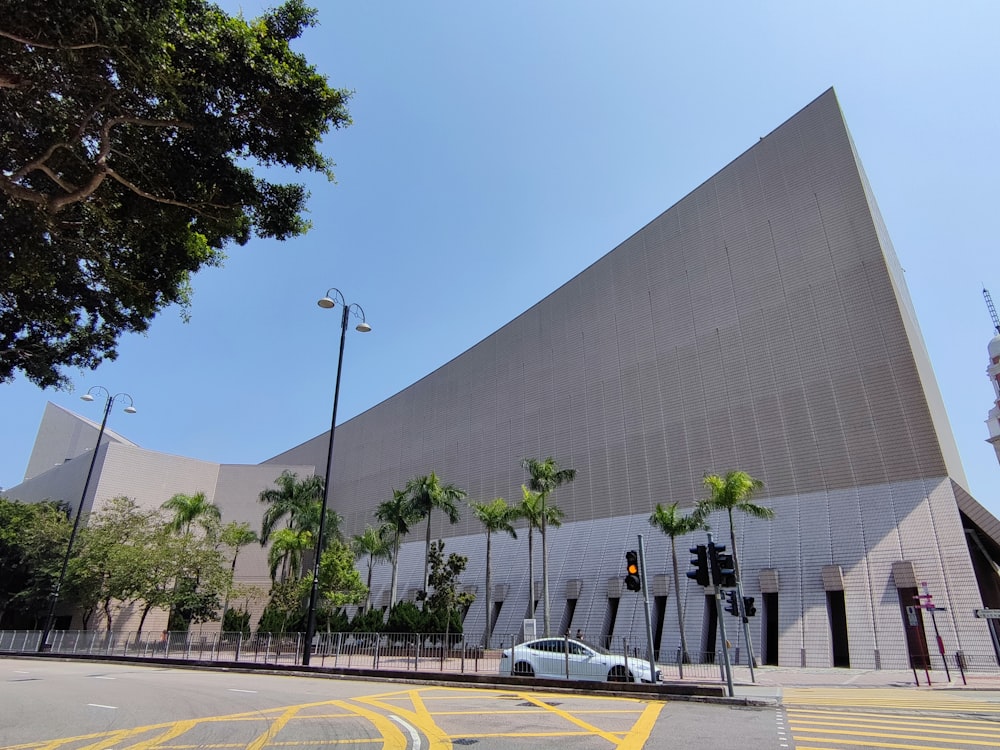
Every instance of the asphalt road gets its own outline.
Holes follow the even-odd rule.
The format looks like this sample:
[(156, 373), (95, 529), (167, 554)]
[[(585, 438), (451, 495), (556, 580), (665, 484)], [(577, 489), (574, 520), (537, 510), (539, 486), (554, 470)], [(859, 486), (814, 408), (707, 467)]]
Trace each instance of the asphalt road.
[(473, 745), (482, 750), (534, 748), (584, 750), (697, 747), (706, 745), (779, 748), (780, 709), (531, 690), (530, 683), (512, 689), (476, 688), (368, 681), (340, 678), (210, 671), (163, 667), (0, 657), (0, 750), (190, 750), (194, 748), (227, 748), (308, 750), (312, 748), (385, 748), (389, 750), (432, 750)]

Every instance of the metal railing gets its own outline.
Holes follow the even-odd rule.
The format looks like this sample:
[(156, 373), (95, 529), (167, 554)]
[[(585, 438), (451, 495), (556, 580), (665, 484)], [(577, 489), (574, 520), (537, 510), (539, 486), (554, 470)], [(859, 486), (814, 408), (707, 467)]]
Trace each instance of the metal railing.
[[(311, 666), (350, 670), (370, 670), (455, 673), (484, 675), (501, 673), (503, 652), (518, 640), (515, 633), (496, 638), (497, 648), (486, 648), (460, 634), (430, 634), (323, 632), (314, 636)], [(97, 630), (51, 631), (47, 652), (56, 654), (181, 660), (205, 662), (269, 664), (291, 666), (300, 664), (304, 645), (302, 633), (272, 634), (173, 632), (113, 632)], [(942, 656), (933, 652), (908, 668), (891, 670), (911, 672), (916, 684), (966, 681), (969, 675), (1000, 676), (997, 654), (958, 651)], [(679, 648), (675, 654), (660, 653), (655, 665), (663, 681), (725, 682), (721, 652), (691, 652), (688, 659), (681, 664)], [(0, 653), (37, 654), (42, 635), (40, 630), (0, 631)], [(638, 665), (649, 664), (643, 647), (617, 637), (609, 650), (612, 655)], [(736, 649), (729, 652), (739, 680), (748, 678), (746, 656)], [(595, 672), (594, 679), (606, 679), (607, 674)]]

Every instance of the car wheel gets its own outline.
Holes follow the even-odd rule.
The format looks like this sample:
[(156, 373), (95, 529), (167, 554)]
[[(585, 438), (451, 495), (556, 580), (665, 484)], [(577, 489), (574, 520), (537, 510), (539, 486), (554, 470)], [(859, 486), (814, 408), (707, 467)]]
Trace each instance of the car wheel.
[(617, 666), (612, 668), (608, 675), (608, 682), (632, 682), (634, 678), (632, 674), (624, 666)]
[(534, 671), (532, 665), (526, 662), (517, 662), (513, 668), (513, 674), (517, 676), (530, 677), (534, 677)]

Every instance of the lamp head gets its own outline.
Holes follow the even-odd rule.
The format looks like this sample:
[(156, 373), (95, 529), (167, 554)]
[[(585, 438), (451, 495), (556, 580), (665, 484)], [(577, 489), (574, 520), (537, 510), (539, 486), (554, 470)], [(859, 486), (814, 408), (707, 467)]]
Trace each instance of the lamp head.
[(94, 401), (94, 397), (88, 392), (80, 397), (81, 399), (82, 400), (86, 402), (90, 402)]
[(372, 329), (370, 325), (366, 321), (362, 320), (356, 327), (357, 331), (364, 333), (370, 332)]
[(131, 405), (128, 406), (124, 408), (124, 412), (128, 414), (134, 414), (138, 411)]
[(319, 299), (317, 303), (321, 308), (328, 309), (334, 308), (336, 304), (334, 300), (328, 296), (324, 296), (323, 298)]

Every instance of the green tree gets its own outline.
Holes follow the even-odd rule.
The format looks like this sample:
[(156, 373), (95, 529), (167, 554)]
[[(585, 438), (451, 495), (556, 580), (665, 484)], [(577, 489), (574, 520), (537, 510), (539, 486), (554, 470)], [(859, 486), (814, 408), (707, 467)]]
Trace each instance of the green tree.
[(314, 537), (311, 531), (289, 528), (277, 530), (271, 537), (271, 544), (268, 554), (269, 570), (272, 583), (278, 580), (282, 582), (299, 580), (302, 576), (304, 556), (314, 548)]
[(384, 501), (377, 506), (375, 513), (375, 518), (389, 529), (392, 550), (391, 554), (392, 566), (389, 607), (391, 612), (396, 604), (399, 554), (401, 541), (410, 531), (413, 524), (418, 520), (404, 490), (393, 490), (393, 497), (389, 500)]
[(164, 522), (159, 512), (142, 509), (128, 497), (118, 497), (109, 500), (100, 511), (90, 514), (87, 523), (79, 532), (80, 543), (67, 571), (67, 579), (72, 597), (84, 611), (84, 628), (92, 615), (99, 611), (104, 618), (107, 631), (112, 629), (116, 603), (126, 604), (135, 601), (148, 584), (150, 561), (159, 561), (156, 552), (157, 530), (163, 528)]
[[(285, 581), (292, 573), (288, 566), (294, 562), (297, 568), (307, 567), (305, 555), (312, 552), (305, 543), (306, 534), (311, 537), (313, 546), (319, 529), (324, 483), (324, 479), (318, 475), (299, 479), (294, 472), (285, 471), (275, 481), (275, 487), (263, 490), (259, 496), (260, 502), (266, 505), (262, 520), (260, 543), (266, 547), (283, 521), (285, 530), (295, 534), (284, 533), (279, 545), (282, 549), (278, 557), (283, 563), (280, 579)], [(321, 548), (325, 549), (333, 539), (339, 538), (342, 519), (337, 513), (328, 509)]]
[(305, 631), (306, 610), (303, 605), (301, 580), (290, 580), (276, 583), (272, 586), (267, 604), (262, 612), (258, 625), (258, 633), (283, 633), (293, 631)]
[(560, 527), (563, 516), (563, 512), (558, 507), (551, 504), (543, 505), (541, 495), (522, 484), (522, 501), (514, 509), (515, 517), (527, 521), (528, 527), (528, 541), (529, 605), (529, 618), (535, 618), (534, 565), (533, 538), (535, 529), (541, 529), (544, 514), (546, 526)]
[[(249, 524), (245, 522), (237, 522), (233, 521), (225, 525), (221, 530), (219, 539), (222, 544), (233, 550), (230, 571), (230, 580), (234, 580), (238, 554), (241, 548), (258, 541), (258, 535), (251, 529)], [(227, 616), (229, 608), (229, 602), (232, 592), (232, 582), (226, 590), (222, 614), (223, 632), (226, 631)]]
[(365, 600), (364, 611), (366, 612), (372, 607), (371, 594), (371, 586), (375, 562), (391, 560), (393, 551), (392, 544), (392, 528), (384, 524), (376, 528), (368, 525), (362, 533), (353, 537), (351, 543), (352, 549), (356, 558), (367, 557), (367, 583), (368, 595)]
[(666, 507), (658, 502), (648, 522), (670, 538), (674, 587), (674, 593), (677, 605), (677, 613), (682, 655), (680, 669), (683, 670), (683, 664), (690, 661), (686, 640), (684, 624), (684, 612), (680, 592), (679, 567), (676, 548), (676, 538), (692, 532), (705, 526), (704, 518), (698, 508), (690, 515), (685, 516), (679, 513), (677, 502)]
[[(368, 590), (354, 565), (354, 553), (350, 546), (338, 540), (333, 542), (323, 553), (320, 560), (319, 581), (319, 591), (330, 613), (347, 605), (361, 603), (368, 597)], [(304, 599), (308, 598), (311, 581), (305, 580), (303, 590)]]
[(440, 510), (446, 514), (451, 524), (457, 523), (461, 519), (457, 504), (466, 497), (466, 493), (453, 484), (442, 484), (435, 472), (431, 474), (414, 478), (407, 483), (405, 490), (409, 502), (413, 510), (416, 521), (427, 519), (425, 546), (425, 560), (423, 582), (423, 590), (426, 594), (429, 584), (431, 541), (431, 516), (434, 510)]
[(28, 628), (36, 626), (39, 613), (44, 613), (58, 577), (71, 527), (65, 505), (52, 502), (36, 503), (23, 503), (0, 497), (0, 628), (8, 622), (14, 627)]
[(487, 503), (470, 503), (474, 514), (483, 526), (486, 533), (486, 566), (485, 577), (486, 599), (486, 626), (483, 642), (484, 647), (488, 648), (491, 635), (493, 630), (492, 567), (492, 556), (491, 542), (493, 533), (506, 533), (516, 539), (517, 535), (512, 523), (516, 516), (516, 510), (510, 506), (503, 498), (497, 498)]
[(172, 512), (173, 516), (168, 525), (168, 529), (174, 533), (190, 534), (192, 525), (197, 522), (209, 537), (213, 535), (221, 519), (221, 512), (217, 505), (210, 501), (204, 492), (199, 491), (191, 495), (180, 493), (174, 495), (162, 504), (161, 509)]
[(4, 293), (0, 299), (0, 382), (11, 380), (17, 370), (41, 388), (68, 383), (64, 367), (91, 369), (114, 357), (121, 334), (146, 331), (154, 315), (173, 303), (188, 309), (191, 275), (204, 266), (221, 264), (228, 244), (245, 244), (253, 235), (283, 239), (303, 234), (310, 226), (303, 216), (308, 196), (302, 184), (274, 182), (275, 170), (257, 175), (255, 167), (283, 166), (320, 173), (333, 180), (332, 161), (318, 150), (325, 132), (349, 125), (346, 90), (334, 88), (290, 43), (316, 22), (316, 13), (300, 0), (289, 0), (255, 20), (231, 17), (207, 0), (126, 0), (110, 3), (93, 0), (50, 0), (44, 3), (0, 0), (0, 223), (7, 248), (0, 256)]
[(766, 520), (774, 517), (773, 509), (755, 504), (752, 500), (755, 493), (763, 488), (763, 482), (742, 471), (733, 470), (726, 473), (725, 477), (713, 474), (706, 474), (703, 479), (703, 484), (709, 491), (709, 497), (699, 501), (696, 511), (704, 517), (712, 512), (721, 510), (727, 513), (729, 526), (731, 549), (733, 557), (737, 584), (741, 582), (740, 571), (734, 524), (733, 512), (737, 511), (754, 518)]
[(444, 556), (445, 545), (442, 539), (432, 544), (430, 554), (431, 568), (429, 582), (432, 590), (426, 599), (424, 610), (428, 618), (426, 625), (433, 626), (434, 631), (439, 633), (443, 631), (445, 636), (445, 647), (450, 645), (450, 633), (462, 633), (462, 612), (475, 600), (475, 594), (458, 591), (459, 577), (465, 570), (468, 562), (467, 557), (454, 553)]
[(543, 511), (541, 515), (541, 523), (540, 530), (542, 546), (542, 563), (544, 630), (546, 636), (550, 636), (550, 615), (548, 579), (547, 544), (547, 513), (544, 511), (548, 496), (557, 488), (574, 480), (576, 475), (576, 469), (561, 469), (553, 457), (542, 460), (528, 458), (522, 459), (521, 466), (529, 473), (528, 488), (539, 494)]

